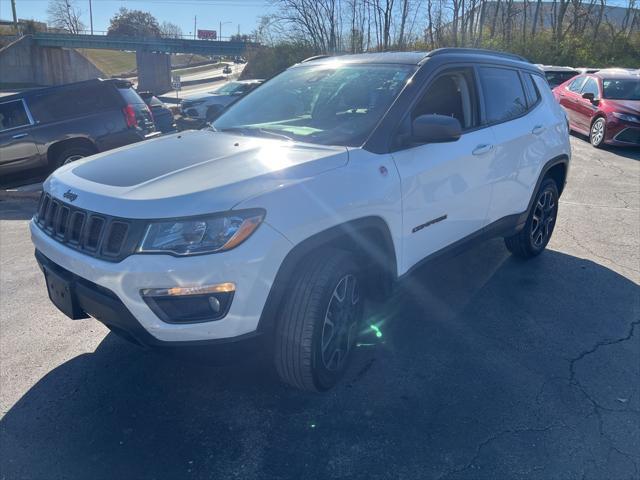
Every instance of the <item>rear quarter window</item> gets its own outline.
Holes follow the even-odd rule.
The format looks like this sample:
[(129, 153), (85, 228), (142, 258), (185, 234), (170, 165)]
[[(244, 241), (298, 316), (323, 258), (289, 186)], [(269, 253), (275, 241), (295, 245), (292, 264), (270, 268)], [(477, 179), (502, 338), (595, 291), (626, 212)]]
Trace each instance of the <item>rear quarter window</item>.
[(521, 72), (522, 77), (525, 89), (525, 93), (527, 102), (527, 107), (530, 109), (534, 107), (538, 103), (540, 99), (540, 93), (531, 74), (525, 72)]
[(116, 101), (111, 90), (100, 85), (88, 85), (70, 88), (58, 89), (35, 95), (27, 100), (35, 121), (46, 122), (98, 113), (117, 108)]
[(480, 80), (484, 95), (484, 100), (486, 111), (486, 119), (488, 123), (499, 123), (519, 116), (523, 114), (527, 111), (527, 101), (519, 73), (515, 70), (497, 67), (480, 67), (479, 72)]
[(124, 99), (127, 104), (144, 104), (144, 102), (140, 96), (131, 88), (118, 88), (118, 91)]

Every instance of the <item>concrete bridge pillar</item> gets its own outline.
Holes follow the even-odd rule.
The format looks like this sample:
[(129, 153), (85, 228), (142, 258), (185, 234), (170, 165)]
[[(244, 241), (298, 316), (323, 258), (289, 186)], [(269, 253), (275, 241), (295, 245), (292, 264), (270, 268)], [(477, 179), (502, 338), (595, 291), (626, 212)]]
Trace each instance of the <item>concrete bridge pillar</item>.
[(138, 89), (151, 91), (157, 94), (161, 94), (171, 90), (171, 63), (169, 54), (161, 53), (156, 53), (141, 51), (136, 51), (136, 59), (138, 75)]
[(79, 53), (72, 49), (56, 47), (41, 47), (35, 44), (31, 36), (25, 36), (0, 49), (0, 83), (31, 85), (56, 85), (103, 77), (106, 76), (96, 66)]

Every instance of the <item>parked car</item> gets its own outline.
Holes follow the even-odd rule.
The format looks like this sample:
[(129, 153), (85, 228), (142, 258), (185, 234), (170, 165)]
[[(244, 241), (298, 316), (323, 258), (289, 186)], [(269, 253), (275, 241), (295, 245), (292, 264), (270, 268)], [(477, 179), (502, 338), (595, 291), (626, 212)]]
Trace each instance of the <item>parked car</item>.
[(210, 128), (166, 136), (57, 170), (45, 183), (39, 209), (30, 226), (37, 259), (43, 269), (50, 298), (69, 318), (95, 317), (119, 335), (142, 345), (240, 348), (251, 344), (250, 355), (267, 345), (282, 380), (303, 390), (327, 390), (339, 380), (354, 350), (366, 299), (385, 300), (394, 283), (422, 264), (493, 236), (505, 237), (506, 246), (515, 256), (527, 259), (542, 253), (552, 235), (569, 164), (570, 146), (566, 119), (539, 70), (520, 57), (480, 50), (447, 48), (428, 52), (379, 53), (313, 59), (291, 67), (229, 107)]
[(559, 86), (553, 91), (557, 100), (566, 111), (570, 129), (588, 136), (592, 145), (598, 147), (607, 144), (625, 146), (640, 146), (640, 74), (621, 69), (606, 69), (594, 74), (581, 75)]
[(232, 69), (229, 65), (225, 65), (225, 67), (223, 69), (223, 74), (230, 74), (232, 73)]
[(0, 98), (0, 175), (5, 176), (21, 173), (31, 170), (53, 169), (65, 164), (93, 154), (143, 140), (156, 134), (151, 112), (129, 82), (120, 80), (96, 80), (87, 81), (26, 91), (22, 93)]
[(577, 70), (579, 74), (586, 74), (595, 73), (599, 71), (601, 69), (597, 68), (579, 67), (574, 70)]
[(565, 66), (538, 65), (542, 70), (549, 84), (552, 89), (570, 79), (574, 77), (580, 73), (579, 71), (573, 68)]
[(176, 131), (176, 126), (173, 113), (168, 107), (151, 92), (146, 92), (138, 92), (141, 97), (149, 108), (152, 114), (156, 129), (163, 133), (167, 133)]
[(223, 108), (260, 85), (265, 80), (257, 79), (248, 80), (232, 81), (215, 90), (202, 95), (190, 97), (181, 101), (181, 111), (182, 115), (193, 118), (197, 118), (203, 121), (211, 122), (219, 115)]

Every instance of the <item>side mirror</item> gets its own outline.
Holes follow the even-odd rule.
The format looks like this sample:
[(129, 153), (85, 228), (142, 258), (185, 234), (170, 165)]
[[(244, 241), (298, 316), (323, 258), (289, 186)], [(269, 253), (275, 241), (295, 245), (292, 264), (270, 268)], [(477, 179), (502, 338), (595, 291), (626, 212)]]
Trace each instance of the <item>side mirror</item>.
[(588, 100), (593, 103), (595, 102), (595, 97), (593, 93), (589, 92), (586, 92), (582, 94), (582, 98)]
[(449, 116), (434, 114), (419, 115), (413, 120), (412, 129), (412, 141), (420, 143), (436, 143), (457, 141), (462, 134), (462, 127), (459, 121), (455, 118)]

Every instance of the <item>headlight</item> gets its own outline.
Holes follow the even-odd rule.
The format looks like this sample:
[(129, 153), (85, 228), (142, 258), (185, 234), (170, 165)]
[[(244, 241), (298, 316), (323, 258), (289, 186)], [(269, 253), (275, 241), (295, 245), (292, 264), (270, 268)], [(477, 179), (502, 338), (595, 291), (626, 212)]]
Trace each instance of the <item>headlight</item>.
[(143, 253), (170, 253), (176, 255), (188, 255), (210, 253), (229, 250), (237, 246), (248, 238), (258, 227), (263, 220), (265, 215), (264, 210), (248, 210), (221, 214), (168, 221), (161, 221), (150, 223), (147, 228), (138, 252)]
[(614, 116), (619, 119), (626, 121), (640, 123), (640, 118), (634, 115), (617, 112), (613, 112), (613, 116)]

